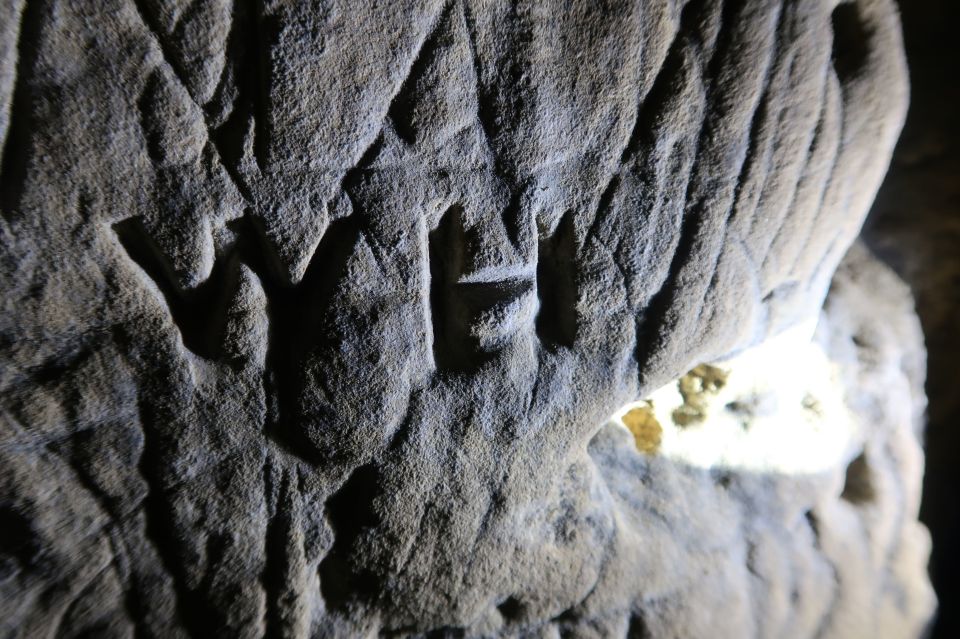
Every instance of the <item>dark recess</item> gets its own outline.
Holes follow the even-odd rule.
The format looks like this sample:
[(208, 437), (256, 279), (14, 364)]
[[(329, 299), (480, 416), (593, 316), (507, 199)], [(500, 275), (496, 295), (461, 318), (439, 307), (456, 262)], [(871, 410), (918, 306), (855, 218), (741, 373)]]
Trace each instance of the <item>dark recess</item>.
[(642, 613), (636, 612), (631, 615), (627, 633), (627, 639), (652, 639), (653, 636), (647, 625)]
[(855, 505), (860, 505), (868, 503), (874, 499), (875, 491), (871, 478), (871, 471), (865, 453), (861, 453), (847, 467), (844, 487), (841, 494), (842, 498)]
[(497, 608), (506, 623), (510, 623), (518, 621), (522, 618), (524, 611), (524, 607), (521, 601), (516, 596), (510, 596), (498, 605)]
[(0, 215), (8, 219), (19, 212), (28, 165), (31, 159), (33, 118), (33, 102), (37, 97), (29, 79), (36, 77), (35, 68), (41, 43), (41, 32), (44, 20), (43, 9), (49, 9), (46, 3), (36, 0), (24, 4), (17, 46), (16, 76), (5, 140), (0, 141), (3, 145), (0, 168)]
[(418, 93), (424, 91), (420, 85), (426, 71), (437, 57), (441, 45), (439, 26), (447, 20), (454, 6), (452, 2), (443, 12), (434, 30), (426, 39), (418, 52), (402, 85), (387, 112), (393, 122), (398, 135), (409, 144), (414, 144), (417, 140), (417, 133), (425, 123), (417, 122), (415, 110)]
[(856, 76), (863, 68), (867, 61), (869, 51), (870, 33), (866, 30), (856, 2), (843, 2), (835, 8), (832, 15), (833, 35), (833, 47), (832, 60), (839, 80), (842, 84)]
[(462, 209), (455, 204), (445, 212), (438, 225), (429, 235), (430, 275), (430, 302), (433, 332), (433, 355), (437, 367), (443, 369), (465, 368), (471, 360), (470, 354), (465, 344), (462, 311), (458, 306), (453, 292), (463, 268), (466, 239), (462, 223)]
[(425, 634), (425, 639), (463, 639), (467, 636), (465, 630), (462, 628), (450, 626), (443, 627), (431, 630)]
[(373, 501), (381, 491), (379, 470), (372, 464), (367, 464), (356, 469), (338, 491), (327, 500), (326, 507), (328, 521), (334, 532), (334, 544), (319, 565), (320, 588), (328, 609), (341, 609), (354, 599), (366, 601), (372, 600), (382, 589), (375, 575), (365, 570), (356, 570), (351, 556), (355, 543), (363, 532), (379, 525), (380, 519), (373, 506)]
[[(148, 487), (148, 491), (142, 503), (146, 535), (157, 553), (165, 571), (171, 578), (178, 618), (193, 638), (219, 636), (218, 629), (223, 628), (223, 617), (216, 605), (211, 604), (203, 591), (187, 589), (185, 579), (182, 547), (175, 525), (175, 512), (165, 495), (164, 487), (164, 474), (169, 465), (171, 443), (167, 434), (157, 425), (165, 421), (147, 401), (140, 401), (139, 406), (140, 420), (143, 426), (143, 450), (139, 464), (139, 470)], [(143, 598), (137, 592), (137, 597), (128, 603), (143, 603)]]
[(9, 576), (17, 570), (8, 562), (13, 561), (24, 566), (32, 565), (39, 552), (37, 537), (30, 524), (30, 520), (13, 507), (5, 504), (0, 506), (0, 522), (4, 522), (0, 529), (0, 578)]
[(540, 241), (537, 268), (537, 292), (541, 303), (536, 319), (536, 330), (542, 342), (549, 347), (572, 347), (576, 337), (577, 328), (576, 243), (573, 215), (569, 211), (561, 219), (554, 234)]

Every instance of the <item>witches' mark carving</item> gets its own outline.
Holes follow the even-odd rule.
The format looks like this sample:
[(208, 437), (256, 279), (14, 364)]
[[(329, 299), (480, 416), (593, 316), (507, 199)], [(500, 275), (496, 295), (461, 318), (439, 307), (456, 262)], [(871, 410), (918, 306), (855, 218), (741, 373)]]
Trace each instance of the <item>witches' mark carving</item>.
[(540, 302), (540, 307), (536, 319), (536, 329), (541, 342), (549, 348), (564, 347), (572, 347), (577, 334), (576, 247), (575, 231), (572, 213), (568, 212), (562, 218), (552, 236), (546, 237), (540, 240), (537, 268), (537, 289)]
[(455, 205), (447, 210), (436, 229), (429, 236), (430, 273), (431, 277), (430, 295), (434, 342), (433, 347), (434, 360), (438, 368), (456, 371), (473, 371), (492, 358), (495, 352), (484, 346), (476, 328), (478, 318), (492, 310), (510, 303), (520, 297), (533, 287), (532, 279), (514, 278), (485, 281), (461, 281), (467, 259), (467, 241), (462, 219), (462, 207)]
[(162, 294), (186, 348), (204, 359), (219, 360), (224, 358), (223, 343), (228, 301), (238, 285), (239, 264), (245, 264), (259, 279), (267, 300), (269, 332), (264, 378), (269, 414), (267, 435), (293, 453), (311, 459), (314, 449), (299, 427), (300, 399), (304, 386), (304, 370), (308, 356), (334, 339), (322, 330), (325, 317), (331, 306), (337, 283), (342, 279), (347, 264), (362, 231), (355, 215), (331, 223), (314, 253), (304, 277), (296, 286), (287, 282), (270, 265), (278, 262), (261, 230), (253, 219), (243, 218), (230, 225), (237, 239), (217, 259), (208, 279), (193, 289), (185, 290), (177, 284), (168, 261), (150, 237), (140, 220), (132, 217), (113, 226), (127, 253), (155, 283)]

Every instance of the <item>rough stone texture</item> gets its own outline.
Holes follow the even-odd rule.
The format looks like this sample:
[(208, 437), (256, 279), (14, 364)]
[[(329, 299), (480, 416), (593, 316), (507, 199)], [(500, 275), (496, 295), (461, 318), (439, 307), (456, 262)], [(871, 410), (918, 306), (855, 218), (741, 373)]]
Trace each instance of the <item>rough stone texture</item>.
[[(913, 637), (921, 635), (936, 603), (926, 573), (930, 534), (917, 521), (923, 464), (921, 441), (925, 403), (923, 392), (925, 357), (922, 335), (907, 286), (858, 243), (846, 257), (834, 279), (814, 340), (838, 366), (845, 403), (856, 420), (843, 463), (817, 473), (785, 474), (715, 466), (708, 469), (631, 451), (632, 437), (625, 429), (606, 427), (590, 443), (589, 453), (602, 479), (600, 492), (614, 503), (613, 562), (586, 603), (618, 600), (605, 588), (627, 590), (619, 598), (631, 611), (630, 621), (639, 637)], [(789, 379), (791, 362), (784, 362), (778, 374)], [(611, 624), (597, 636), (618, 635)], [(786, 414), (783, 404), (774, 411)]]
[[(0, 626), (7, 635), (289, 636), (534, 634), (712, 636), (918, 631), (929, 610), (917, 574), (925, 549), (912, 525), (919, 461), (903, 415), (887, 416), (883, 396), (868, 394), (899, 449), (878, 452), (878, 506), (855, 510), (832, 497), (835, 480), (733, 477), (724, 481), (634, 452), (629, 434), (600, 428), (610, 414), (694, 366), (755, 343), (818, 312), (835, 267), (857, 232), (889, 159), (906, 105), (905, 70), (896, 15), (889, 0), (848, 3), (756, 0), (591, 3), (321, 2), (21, 1), (0, 4), (0, 291), (0, 420)], [(864, 371), (893, 371), (918, 352), (915, 333), (895, 329), (875, 360), (857, 360)], [(920, 379), (914, 370), (906, 381), (888, 380), (913, 408)], [(843, 310), (867, 324), (878, 320), (853, 301)], [(887, 302), (897, 318), (910, 316), (897, 292)]]

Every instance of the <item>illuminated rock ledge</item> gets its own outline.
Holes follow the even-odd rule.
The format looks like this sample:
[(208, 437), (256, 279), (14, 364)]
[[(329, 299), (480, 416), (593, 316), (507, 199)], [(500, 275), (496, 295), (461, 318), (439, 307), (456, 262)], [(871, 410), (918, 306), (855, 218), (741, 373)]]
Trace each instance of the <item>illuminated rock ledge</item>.
[(810, 323), (799, 326), (725, 361), (698, 366), (678, 380), (662, 387), (643, 400), (623, 407), (612, 419), (634, 433), (638, 449), (704, 468), (744, 469), (759, 472), (814, 473), (834, 468), (854, 451), (860, 426), (845, 404), (841, 365), (831, 360), (821, 344), (814, 340)]

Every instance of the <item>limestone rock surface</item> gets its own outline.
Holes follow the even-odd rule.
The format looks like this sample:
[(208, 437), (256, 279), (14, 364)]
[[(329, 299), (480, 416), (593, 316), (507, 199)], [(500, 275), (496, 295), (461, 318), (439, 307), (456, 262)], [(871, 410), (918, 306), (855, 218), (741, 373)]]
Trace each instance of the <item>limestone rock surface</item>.
[[(903, 120), (907, 92), (899, 28), (891, 1), (714, 0), (610, 2), (235, 2), (12, 0), (0, 5), (0, 588), (0, 633), (6, 636), (746, 636), (851, 636), (850, 631), (916, 635), (930, 611), (922, 574), (924, 544), (915, 524), (920, 344), (904, 290), (887, 274), (831, 296), (825, 333), (842, 343), (867, 325), (879, 335), (876, 349), (827, 351), (849, 359), (851, 379), (877, 373), (889, 387), (849, 387), (880, 420), (863, 437), (872, 486), (867, 506), (837, 500), (839, 469), (814, 477), (722, 474), (636, 451), (628, 432), (605, 424), (613, 413), (701, 363), (719, 359), (817, 316), (835, 269), (863, 222)], [(890, 306), (889, 318), (868, 313), (860, 296)], [(864, 257), (850, 272), (875, 270)]]

